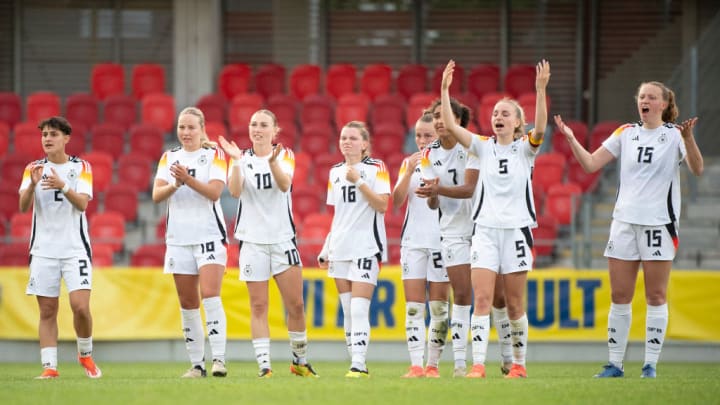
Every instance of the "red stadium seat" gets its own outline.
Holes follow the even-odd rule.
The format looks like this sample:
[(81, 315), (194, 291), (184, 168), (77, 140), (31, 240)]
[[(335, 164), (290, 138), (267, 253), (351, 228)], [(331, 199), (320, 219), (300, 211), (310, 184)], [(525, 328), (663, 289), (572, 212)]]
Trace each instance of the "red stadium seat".
[(14, 141), (15, 153), (34, 159), (39, 159), (45, 156), (45, 153), (42, 144), (41, 130), (37, 128), (38, 123), (28, 122), (23, 122), (15, 125), (14, 130)]
[(240, 149), (248, 149), (252, 147), (252, 143), (249, 137), (249, 129), (248, 125), (244, 125), (236, 128), (232, 128), (230, 134), (230, 139), (236, 143)]
[(396, 84), (397, 93), (403, 96), (405, 100), (409, 100), (411, 96), (417, 93), (421, 93), (427, 91), (427, 78), (428, 72), (427, 67), (421, 64), (410, 64), (402, 67), (398, 73)]
[(285, 81), (286, 73), (284, 65), (270, 63), (259, 67), (255, 74), (254, 80), (255, 84), (255, 91), (265, 99), (269, 99), (272, 95), (285, 93)]
[(91, 74), (91, 86), (92, 94), (100, 100), (105, 100), (110, 96), (124, 94), (125, 90), (124, 77), (124, 70), (122, 65), (114, 63), (102, 63), (94, 65)]
[(0, 245), (0, 262), (2, 266), (28, 267), (30, 261), (29, 248), (28, 243), (19, 242), (21, 243), (12, 243)]
[(29, 243), (32, 232), (33, 222), (33, 214), (32, 209), (24, 213), (16, 212), (10, 219), (10, 242), (22, 242)]
[(99, 122), (99, 103), (96, 97), (91, 94), (85, 93), (74, 93), (66, 98), (65, 109), (65, 117), (73, 127), (73, 131), (78, 125), (82, 125), (86, 128), (91, 128)]
[(367, 95), (360, 93), (355, 94), (344, 94), (338, 101), (335, 112), (335, 122), (338, 128), (342, 128), (346, 124), (351, 121), (358, 121), (367, 122), (370, 103), (370, 100)]
[(380, 63), (381, 64), (372, 64), (365, 66), (361, 75), (360, 88), (361, 92), (367, 95), (371, 100), (375, 100), (378, 96), (390, 93), (392, 84), (392, 69), (389, 65)]
[(313, 123), (329, 124), (333, 122), (334, 116), (334, 103), (333, 99), (326, 95), (317, 95), (310, 95), (305, 98), (302, 103), (301, 119), (300, 119), (302, 127), (303, 126)]
[(608, 137), (618, 128), (623, 124), (617, 121), (602, 121), (595, 124), (592, 129), (589, 135), (589, 152), (591, 153), (598, 149)]
[[(536, 102), (537, 96), (535, 92), (527, 92), (520, 95), (517, 99), (518, 104), (520, 105), (524, 112), (526, 124), (529, 124), (534, 126), (535, 120)], [(546, 96), (546, 105), (547, 111), (551, 111), (551, 101), (549, 97), (550, 96)], [(550, 117), (548, 114), (548, 120)]]
[(314, 158), (321, 154), (328, 154), (333, 145), (333, 132), (331, 126), (328, 124), (309, 124), (304, 126), (299, 145), (301, 151), (308, 154)]
[(431, 105), (435, 100), (439, 98), (438, 94), (430, 93), (419, 93), (412, 96), (406, 109), (405, 121), (408, 128), (414, 128), (416, 122)]
[(388, 156), (394, 153), (402, 152), (405, 139), (405, 130), (404, 125), (388, 123), (379, 125), (373, 129), (372, 148), (372, 155), (380, 157), (382, 161)]
[(218, 142), (219, 136), (222, 136), (228, 139), (228, 131), (226, 125), (222, 122), (206, 121), (205, 126), (205, 131), (208, 137), (211, 141)]
[(134, 267), (160, 267), (164, 266), (165, 249), (166, 249), (165, 244), (148, 244), (140, 246), (131, 254), (130, 265)]
[(105, 152), (97, 151), (91, 151), (93, 152), (86, 153), (80, 156), (80, 158), (89, 162), (91, 166), (93, 177), (93, 186), (94, 194), (104, 192), (111, 183), (113, 174), (113, 159), (111, 155)]
[(373, 128), (379, 125), (388, 124), (400, 125), (405, 126), (404, 122), (406, 107), (404, 99), (399, 94), (385, 94), (377, 97), (372, 105), (370, 120)]
[(577, 184), (571, 183), (557, 184), (550, 187), (547, 193), (547, 197), (545, 205), (545, 213), (556, 220), (559, 225), (569, 225), (577, 212), (581, 202), (582, 190)]
[(535, 87), (536, 69), (534, 65), (526, 64), (517, 64), (509, 67), (504, 78), (504, 91), (510, 94), (513, 98), (517, 98), (522, 94), (528, 92), (535, 92)]
[(87, 137), (88, 129), (81, 125), (72, 125), (72, 133), (69, 141), (66, 145), (66, 153), (71, 156), (79, 156), (87, 151)]
[(406, 155), (401, 149), (392, 153), (386, 154), (383, 160), (387, 167), (392, 180), (391, 185), (395, 186), (394, 185), (398, 178), (399, 170)]
[(277, 144), (281, 144), (286, 147), (294, 150), (297, 136), (297, 128), (295, 124), (287, 122), (287, 123), (280, 122), (279, 125), (280, 130), (274, 139), (273, 143)]
[(122, 214), (126, 222), (136, 222), (138, 218), (138, 190), (133, 184), (127, 183), (120, 183), (116, 184), (112, 184), (108, 186), (104, 200), (104, 206), (106, 211), (114, 211)]
[[(466, 92), (462, 93), (459, 93), (453, 96), (457, 101), (464, 105), (469, 109), (471, 113), (475, 111), (479, 103), (478, 99), (477, 99), (473, 93)], [(471, 123), (474, 119), (474, 117), (471, 117)]]
[(546, 194), (550, 187), (556, 184), (561, 184), (565, 176), (566, 166), (566, 158), (562, 154), (556, 153), (544, 153), (546, 154), (541, 154), (536, 157), (532, 178), (533, 188), (537, 188), (542, 194)]
[(500, 79), (500, 70), (498, 66), (494, 64), (482, 64), (476, 66), (469, 71), (467, 84), (468, 92), (474, 95), (480, 101), (485, 94), (490, 93), (497, 92)]
[(99, 204), (99, 199), (97, 195), (96, 194), (94, 198), (89, 200), (87, 206), (85, 210), (85, 214), (88, 221), (91, 221), (92, 217), (97, 213)]
[(475, 114), (476, 120), (480, 128), (481, 133), (487, 135), (493, 135), (492, 124), (492, 115), (495, 105), (501, 100), (505, 98), (509, 98), (510, 94), (502, 92), (494, 92), (485, 94), (476, 108)]
[(152, 124), (139, 124), (131, 126), (130, 130), (129, 140), (130, 148), (130, 153), (135, 154), (141, 154), (153, 160), (159, 160), (162, 154), (164, 145), (164, 135), (161, 129)]
[(290, 91), (293, 97), (301, 101), (305, 99), (308, 95), (315, 94), (319, 94), (320, 90), (320, 83), (322, 74), (322, 70), (318, 65), (310, 64), (301, 64), (293, 68), (290, 75)]
[(317, 266), (317, 257), (322, 249), (326, 237), (329, 230), (322, 227), (316, 227), (308, 226), (301, 229), (298, 235), (299, 248), (301, 253), (301, 258), (305, 266), (310, 266), (314, 267)]
[(175, 102), (173, 96), (168, 94), (156, 93), (145, 95), (141, 102), (141, 122), (154, 124), (165, 132), (169, 132), (174, 129), (175, 119)]
[(0, 122), (4, 122), (8, 127), (12, 128), (18, 123), (22, 121), (22, 100), (20, 96), (12, 92), (0, 92)]
[[(8, 180), (0, 184), (0, 222), (4, 222), (10, 219), (19, 209), (19, 195), (20, 179), (14, 181)], [(22, 176), (22, 171), (19, 175)]]
[(332, 213), (322, 212), (316, 212), (314, 213), (310, 213), (304, 217), (302, 223), (302, 227), (318, 227), (324, 229), (326, 233), (330, 231), (332, 223), (333, 217)]
[(226, 122), (227, 101), (222, 94), (208, 94), (203, 96), (197, 101), (196, 106), (198, 108), (202, 111), (205, 118), (205, 122), (218, 122), (222, 123)]
[(579, 185), (583, 193), (592, 192), (596, 189), (600, 180), (602, 172), (601, 170), (591, 173), (586, 173), (578, 161), (574, 158), (569, 158), (568, 173), (568, 181)]
[[(463, 67), (456, 63), (454, 68), (453, 81), (450, 87), (450, 94), (455, 95), (462, 92), (464, 88), (465, 76), (465, 71)], [(443, 73), (446, 66), (445, 64), (437, 66), (434, 70), (431, 85), (431, 92), (439, 97)]]
[(125, 143), (125, 134), (123, 129), (115, 124), (111, 123), (103, 123), (95, 126), (91, 131), (92, 147), (92, 151), (104, 152), (109, 153), (115, 160), (124, 153)]
[(552, 217), (546, 216), (539, 216), (537, 219), (538, 227), (532, 230), (534, 245), (534, 251), (536, 256), (541, 256), (548, 257), (553, 255), (558, 232), (556, 220)]
[(302, 184), (294, 184), (292, 190), (293, 213), (296, 222), (301, 223), (303, 219), (310, 214), (320, 212), (325, 204), (326, 187), (324, 185), (316, 184), (313, 185), (300, 183)]
[(250, 66), (246, 64), (238, 63), (234, 64), (229, 64), (224, 66), (221, 71), (218, 78), (218, 90), (227, 100), (231, 100), (237, 95), (247, 93), (250, 89), (252, 73)]
[(296, 184), (307, 183), (309, 180), (309, 175), (312, 164), (313, 157), (309, 154), (302, 151), (294, 152), (295, 158), (295, 167), (293, 179), (293, 183)]
[[(570, 146), (564, 134), (559, 131), (557, 128), (552, 135), (552, 151), (560, 153), (570, 160), (574, 159)], [(571, 128), (576, 138), (580, 144), (584, 146), (587, 145), (588, 129), (585, 123), (581, 121), (568, 121), (564, 123), (570, 128)]]
[(264, 100), (261, 95), (253, 93), (249, 93), (247, 94), (238, 94), (231, 101), (228, 114), (228, 118), (231, 128), (234, 129), (240, 127), (248, 127), (251, 118), (254, 113), (263, 108)]
[(114, 253), (111, 246), (104, 244), (96, 243), (92, 243), (92, 260), (93, 268), (106, 267), (112, 267), (114, 263)]
[(148, 157), (143, 154), (135, 153), (121, 155), (118, 161), (118, 182), (122, 184), (130, 184), (141, 193), (149, 190), (151, 186), (151, 180), (153, 176), (152, 169), (153, 161)]
[(338, 152), (332, 153), (318, 155), (314, 160), (314, 169), (313, 173), (314, 183), (322, 185), (327, 185), (330, 168), (336, 164), (344, 162), (344, 158), (342, 154)]
[[(17, 196), (18, 191), (23, 175), (25, 169), (32, 161), (37, 159), (28, 156), (24, 154), (19, 153), (15, 153), (9, 154), (5, 156), (0, 165), (0, 170), (3, 176), (3, 180), (0, 184), (8, 186), (13, 189)], [(17, 209), (18, 205), (16, 203), (13, 207), (14, 211)]]
[(164, 216), (160, 218), (160, 220), (156, 223), (155, 230), (155, 236), (156, 240), (161, 241), (165, 241), (166, 232), (167, 226), (167, 218), (168, 217)]
[(275, 94), (268, 99), (267, 105), (267, 109), (273, 112), (279, 122), (287, 123), (291, 121), (294, 125), (297, 122), (298, 102), (293, 96), (282, 94)]
[(146, 95), (154, 93), (165, 93), (165, 70), (162, 65), (151, 63), (146, 63), (133, 66), (131, 80), (132, 93), (136, 100), (142, 100)]
[(8, 151), (10, 140), (10, 129), (6, 123), (0, 121), (0, 159), (5, 156), (6, 152)]
[(332, 96), (335, 100), (339, 100), (342, 95), (355, 93), (357, 78), (356, 69), (353, 64), (348, 64), (342, 63), (340, 64), (333, 64), (327, 69), (325, 80), (326, 94)]
[(44, 119), (60, 115), (61, 107), (60, 97), (55, 92), (35, 92), (28, 96), (26, 100), (27, 104), (26, 109), (27, 118), (26, 121), (37, 124)]
[(108, 123), (113, 123), (120, 126), (125, 130), (127, 130), (138, 121), (137, 110), (137, 104), (132, 96), (121, 94), (113, 95), (106, 98), (104, 103), (103, 122)]
[(120, 213), (112, 211), (107, 211), (102, 213), (96, 213), (89, 222), (89, 232), (92, 242), (97, 243), (106, 244), (111, 247), (114, 253), (120, 252), (123, 248), (125, 233), (125, 217)]

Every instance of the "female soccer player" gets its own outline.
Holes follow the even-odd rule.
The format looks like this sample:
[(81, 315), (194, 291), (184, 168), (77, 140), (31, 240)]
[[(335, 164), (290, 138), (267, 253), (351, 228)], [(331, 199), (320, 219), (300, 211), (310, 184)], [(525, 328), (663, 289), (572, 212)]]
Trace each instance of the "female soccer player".
[(474, 311), (471, 323), (473, 344), (473, 367), (468, 376), (478, 378), (485, 377), (485, 361), (490, 322), (489, 317), (497, 275), (502, 275), (512, 339), (513, 364), (506, 378), (526, 377), (525, 357), (527, 344), (528, 323), (524, 308), (524, 298), (528, 271), (533, 267), (531, 227), (536, 226), (535, 210), (532, 198), (531, 174), (535, 156), (542, 142), (547, 120), (546, 101), (546, 89), (550, 74), (550, 64), (543, 60), (536, 66), (536, 107), (535, 130), (529, 135), (524, 134), (524, 112), (517, 103), (507, 99), (499, 101), (494, 108), (492, 118), (494, 138), (477, 136), (456, 123), (452, 111), (449, 89), (452, 82), (454, 63), (451, 59), (444, 72), (441, 87), (442, 108), (441, 113), (443, 122), (449, 133), (461, 144), (477, 157), (480, 165), (480, 176), (477, 183), (477, 197), (474, 204), (472, 216), (475, 226), (471, 248), (472, 285), (474, 293)]
[(51, 379), (59, 377), (57, 369), (57, 349), (58, 329), (57, 320), (61, 279), (63, 279), (69, 292), (69, 301), (73, 314), (73, 322), (77, 338), (78, 359), (89, 378), (100, 378), (102, 374), (92, 359), (92, 318), (90, 308), (90, 299), (92, 279), (91, 249), (85, 210), (93, 194), (92, 170), (89, 163), (78, 158), (68, 156), (65, 150), (72, 131), (70, 123), (64, 117), (52, 117), (40, 122), (42, 148), (47, 156), (43, 159), (30, 163), (25, 169), (19, 191), (19, 210), (24, 213), (33, 205), (33, 223), (30, 247), (30, 277), (25, 294), (36, 296), (40, 313), (39, 334), (43, 372), (37, 379)]
[(408, 348), (410, 355), (411, 365), (404, 378), (417, 378), (424, 377), (423, 361), (426, 337), (425, 318), (426, 284), (428, 284), (429, 304), (431, 320), (429, 327), (430, 334), (428, 338), (428, 367), (437, 369), (439, 359), (446, 343), (448, 312), (449, 278), (442, 262), (440, 246), (440, 233), (438, 212), (429, 208), (425, 200), (408, 191), (418, 188), (422, 179), (419, 165), (424, 148), (437, 139), (431, 114), (426, 113), (415, 123), (415, 141), (419, 151), (405, 158), (400, 167), (398, 179), (392, 194), (393, 206), (399, 206), (408, 201), (401, 239), (401, 258), (402, 276), (406, 302), (406, 319), (405, 324)]
[(673, 91), (660, 82), (641, 83), (637, 91), (636, 99), (640, 122), (619, 126), (592, 155), (578, 142), (570, 128), (566, 126), (559, 115), (555, 116), (555, 122), (566, 137), (576, 158), (586, 172), (595, 172), (615, 159), (620, 159), (619, 187), (607, 244), (604, 254), (608, 259), (611, 293), (611, 304), (608, 316), (609, 363), (594, 377), (622, 377), (624, 373), (623, 364), (631, 320), (631, 304), (634, 295), (637, 275), (641, 264), (643, 268), (647, 309), (645, 354), (641, 378), (655, 378), (657, 364), (668, 324), (667, 288), (672, 264), (679, 244), (678, 231), (681, 203), (679, 176), (679, 165), (685, 160), (692, 175), (700, 176), (703, 171), (703, 159), (692, 132), (698, 118), (691, 118), (678, 125), (674, 123), (679, 114)]
[(302, 290), (303, 286), (300, 257), (295, 241), (295, 230), (291, 210), (291, 186), (295, 163), (293, 152), (281, 144), (274, 145), (273, 140), (280, 130), (275, 116), (270, 110), (259, 110), (252, 115), (249, 126), (252, 148), (242, 152), (235, 143), (229, 143), (221, 136), (219, 140), (222, 148), (233, 159), (228, 184), (231, 195), (239, 199), (235, 228), (235, 238), (241, 241), (239, 265), (240, 279), (246, 282), (250, 300), (252, 341), (259, 369), (258, 377), (267, 378), (272, 376), (270, 356), (270, 334), (268, 320), (268, 281), (274, 278), (282, 297), (287, 316), (288, 331), (293, 358), (290, 370), (295, 375), (307, 377), (318, 377), (307, 359), (307, 338)]
[(187, 378), (200, 378), (206, 376), (204, 348), (205, 348), (203, 327), (199, 307), (201, 298), (205, 312), (208, 338), (212, 352), (212, 376), (223, 377), (227, 375), (225, 364), (226, 334), (226, 317), (220, 295), (222, 281), (227, 259), (226, 245), (227, 241), (226, 227), (219, 199), (226, 183), (227, 165), (224, 152), (208, 141), (203, 113), (195, 107), (189, 107), (182, 110), (178, 116), (177, 133), (181, 146), (165, 152), (159, 162), (152, 193), (153, 202), (158, 203), (167, 200), (167, 214), (166, 249), (164, 272), (173, 274), (181, 309), (182, 325), (186, 346), (192, 366), (182, 377)]
[(382, 161), (370, 158), (370, 135), (364, 123), (352, 120), (342, 128), (338, 147), (346, 160), (331, 168), (328, 180), (327, 205), (334, 205), (334, 214), (330, 232), (326, 240), (326, 244), (318, 259), (321, 267), (327, 267), (329, 276), (334, 279), (339, 294), (344, 315), (344, 327), (352, 358), (350, 370), (345, 375), (349, 378), (369, 378), (366, 362), (366, 356), (370, 335), (369, 309), (371, 300), (378, 277), (380, 262), (386, 255), (387, 246), (384, 222), (384, 214), (387, 208), (390, 193), (389, 176), (385, 165)]

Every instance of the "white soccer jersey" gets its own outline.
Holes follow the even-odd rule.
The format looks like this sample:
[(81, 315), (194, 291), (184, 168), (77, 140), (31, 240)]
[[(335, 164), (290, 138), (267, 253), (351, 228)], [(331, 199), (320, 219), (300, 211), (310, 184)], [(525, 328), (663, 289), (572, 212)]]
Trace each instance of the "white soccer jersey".
[[(168, 198), (166, 242), (169, 245), (193, 245), (215, 240), (227, 241), (226, 227), (220, 201), (212, 201), (208, 199), (189, 187), (183, 185)], [(198, 180), (204, 183), (208, 183), (212, 180), (219, 180), (226, 184), (227, 168), (224, 152), (220, 149), (204, 147), (192, 152), (188, 152), (178, 147), (164, 153), (158, 165), (156, 179), (161, 179), (171, 183), (176, 182), (169, 170), (169, 165), (177, 163), (187, 167), (190, 174)]]
[[(446, 186), (457, 186), (465, 183), (465, 172), (469, 158), (468, 151), (459, 143), (449, 150), (443, 148), (439, 140), (435, 140), (423, 150), (420, 164), (422, 177), (429, 179), (439, 178), (439, 184)], [(472, 199), (458, 199), (439, 196), (440, 231), (442, 236), (471, 236), (473, 224), (470, 219), (472, 204)]]
[[(418, 164), (412, 173), (409, 184), (407, 198), (407, 206), (401, 234), (401, 247), (419, 248), (438, 249), (440, 244), (439, 212), (428, 207), (426, 199), (418, 197), (413, 191), (419, 187), (422, 177), (420, 167)], [(405, 174), (408, 168), (408, 158), (405, 158), (399, 170), (398, 179), (398, 184)]]
[(643, 225), (662, 225), (677, 221), (680, 215), (681, 198), (679, 165), (686, 158), (686, 149), (680, 132), (673, 124), (665, 124), (653, 130), (644, 129), (640, 123), (624, 125), (615, 130), (611, 136), (601, 144), (620, 161), (619, 189), (613, 214), (613, 218), (627, 223)]
[(487, 227), (509, 229), (537, 226), (533, 197), (531, 177), (537, 149), (531, 146), (527, 135), (520, 138), (507, 145), (499, 145), (495, 138), (475, 135), (472, 140), (469, 152), (476, 156), (480, 164), (480, 173), (474, 199), (473, 212), (473, 220), (476, 224)]
[[(279, 189), (271, 171), (268, 160), (270, 156), (258, 157), (250, 148), (242, 154), (240, 171), (243, 177), (243, 188), (239, 200), (236, 218), (235, 236), (237, 240), (261, 244), (270, 244), (288, 241), (295, 237), (295, 227), (293, 222), (291, 196), (290, 191), (283, 192)], [(277, 157), (281, 170), (292, 178), (294, 173), (295, 161), (293, 151), (284, 148)]]
[[(33, 217), (30, 244), (30, 254), (42, 257), (60, 259), (73, 257), (79, 254), (87, 254), (88, 258), (92, 257), (86, 216), (84, 211), (77, 210), (59, 189), (43, 190), (41, 182), (38, 182), (35, 187), (33, 206)], [(39, 160), (26, 166), (19, 190), (20, 194), (31, 185), (31, 166), (39, 164), (43, 165), (43, 177), (52, 174), (51, 168), (55, 170), (58, 176), (75, 192), (88, 195), (92, 200), (93, 194), (93, 182), (91, 165), (86, 161), (76, 157), (70, 157), (68, 162), (61, 164), (55, 164), (46, 159)]]
[[(335, 206), (328, 249), (328, 257), (330, 261), (351, 260), (370, 257), (379, 254), (384, 258), (387, 254), (387, 245), (384, 221), (384, 214), (377, 212), (371, 207), (361, 191), (357, 190), (356, 186), (346, 180), (347, 165), (341, 162), (330, 169), (328, 184), (327, 204)], [(378, 194), (390, 194), (389, 176), (385, 165), (382, 161), (366, 157), (359, 163), (353, 166), (371, 189)]]

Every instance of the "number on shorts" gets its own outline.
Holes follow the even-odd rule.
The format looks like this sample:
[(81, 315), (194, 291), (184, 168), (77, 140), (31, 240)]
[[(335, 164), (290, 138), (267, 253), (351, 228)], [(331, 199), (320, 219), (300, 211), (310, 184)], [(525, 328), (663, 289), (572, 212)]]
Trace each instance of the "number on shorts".
[(661, 234), (661, 230), (657, 229), (655, 230), (646, 230), (645, 232), (647, 239), (647, 246), (650, 247), (661, 247), (661, 240), (662, 242)]
[(284, 252), (287, 257), (288, 263), (290, 265), (298, 265), (300, 262), (299, 254), (297, 250), (298, 249), (289, 249), (291, 250), (287, 250)]
[(87, 271), (88, 265), (87, 260), (83, 259), (81, 259), (78, 261), (79, 267), (79, 272), (80, 276), (87, 276), (89, 275)]
[(213, 241), (202, 244), (201, 245), (201, 251), (203, 254), (206, 253), (214, 252), (214, 243)]
[(372, 266), (372, 262), (370, 258), (365, 258), (363, 259), (358, 259), (357, 264), (358, 269), (367, 270), (371, 270)]
[(437, 251), (432, 253), (432, 259), (434, 268), (438, 269), (442, 268), (442, 257), (441, 252)]
[(515, 241), (515, 246), (517, 254), (516, 258), (522, 258), (526, 256), (526, 253), (524, 243), (522, 240), (519, 240)]

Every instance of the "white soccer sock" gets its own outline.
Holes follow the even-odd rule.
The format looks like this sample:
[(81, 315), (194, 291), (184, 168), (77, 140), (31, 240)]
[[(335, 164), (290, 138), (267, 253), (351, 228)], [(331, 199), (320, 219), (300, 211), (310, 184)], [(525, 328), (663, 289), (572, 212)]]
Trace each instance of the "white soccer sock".
[(41, 361), (43, 368), (48, 369), (52, 369), (57, 370), (58, 361), (57, 360), (57, 347), (46, 347), (41, 349)]
[(451, 329), (455, 367), (466, 368), (466, 354), (468, 329), (470, 321), (470, 310), (471, 306), (467, 305), (457, 305), (453, 305), (451, 320)]
[(513, 363), (525, 366), (526, 362), (526, 356), (528, 337), (528, 320), (526, 314), (523, 314), (518, 320), (510, 320), (510, 325), (513, 354)]
[(424, 320), (425, 316), (424, 311), (425, 307), (424, 303), (412, 302), (406, 302), (406, 323), (405, 321), (406, 330), (407, 344), (412, 366), (418, 366), (422, 367), (425, 344), (425, 337), (426, 333)]
[(213, 358), (222, 361), (224, 364), (225, 360), (227, 335), (227, 323), (224, 309), (220, 296), (208, 298), (202, 300), (205, 313), (208, 338)]
[(201, 316), (199, 308), (197, 309), (181, 309), (181, 314), (182, 324), (186, 347), (192, 365), (204, 367), (204, 349), (205, 345), (204, 338), (204, 334)]
[(646, 329), (645, 359), (644, 364), (649, 364), (655, 368), (659, 358), (667, 329), (668, 319), (668, 305), (666, 303), (658, 306), (647, 305)]
[(428, 333), (428, 354), (427, 365), (437, 367), (446, 342), (448, 327), (448, 313), (449, 305), (447, 301), (430, 301), (429, 304), (431, 318)]
[(352, 330), (351, 336), (352, 348), (352, 367), (362, 370), (367, 370), (366, 363), (366, 355), (369, 343), (370, 335), (369, 309), (370, 305), (370, 299), (359, 297), (352, 297), (351, 302)]
[(486, 360), (489, 336), (490, 324), (490, 315), (473, 315), (471, 318), (471, 329), (473, 365), (478, 364), (484, 364)]
[(260, 370), (265, 369), (271, 369), (270, 352), (270, 338), (257, 338), (252, 340), (253, 347), (255, 352), (257, 362)]
[(352, 357), (352, 351), (351, 332), (352, 328), (351, 305), (351, 301), (352, 295), (350, 292), (338, 294), (339, 296), (344, 317), (343, 324), (345, 334), (345, 338), (347, 350), (350, 357)]
[(632, 309), (631, 304), (619, 304), (611, 303), (608, 318), (608, 336), (609, 362), (619, 368), (623, 369), (623, 362), (627, 344), (629, 331), (632, 317)]
[(298, 332), (288, 331), (289, 337), (291, 350), (296, 363), (303, 365), (307, 363), (307, 335), (306, 331), (302, 331)]
[(78, 353), (80, 357), (87, 357), (92, 356), (93, 344), (91, 335), (90, 337), (85, 338), (77, 337), (77, 347)]
[(501, 357), (503, 364), (508, 364), (513, 362), (513, 355), (511, 338), (510, 325), (506, 307), (500, 308), (492, 307), (492, 319), (498, 334), (498, 341), (500, 349)]

